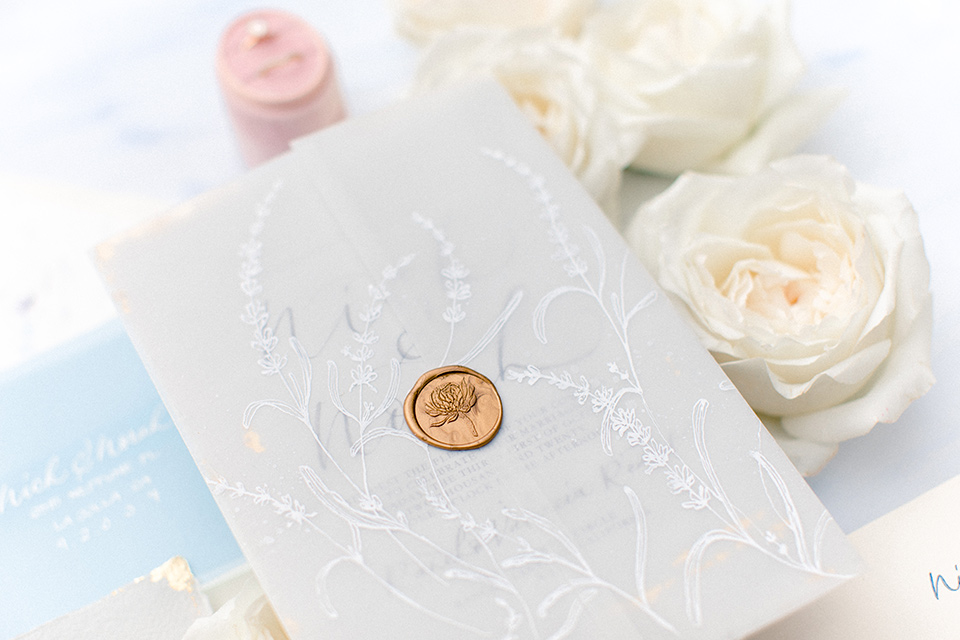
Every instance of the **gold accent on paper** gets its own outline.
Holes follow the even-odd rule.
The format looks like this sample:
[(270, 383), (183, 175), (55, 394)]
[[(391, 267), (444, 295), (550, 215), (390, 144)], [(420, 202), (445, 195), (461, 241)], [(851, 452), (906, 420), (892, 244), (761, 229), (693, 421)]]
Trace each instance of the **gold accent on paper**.
[(260, 438), (258, 433), (252, 430), (248, 430), (244, 435), (243, 440), (244, 445), (256, 453), (263, 453), (265, 450), (261, 443)]
[(149, 575), (151, 581), (155, 583), (166, 579), (169, 588), (175, 591), (183, 591), (192, 592), (195, 585), (195, 579), (191, 571), (187, 562), (183, 557), (175, 556), (159, 567), (151, 571)]

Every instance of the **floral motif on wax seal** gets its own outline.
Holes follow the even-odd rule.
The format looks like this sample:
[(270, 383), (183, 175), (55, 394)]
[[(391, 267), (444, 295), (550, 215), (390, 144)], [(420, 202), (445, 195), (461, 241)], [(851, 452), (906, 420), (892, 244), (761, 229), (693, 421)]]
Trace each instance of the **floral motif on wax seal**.
[(751, 0), (627, 0), (604, 6), (587, 20), (581, 37), (592, 64), (620, 94), (620, 103), (627, 105), (624, 115), (643, 130), (645, 139), (632, 161), (632, 168), (671, 176), (690, 169), (736, 174), (756, 172), (771, 160), (792, 153), (834, 107), (842, 94), (833, 88), (795, 94), (794, 87), (803, 74), (805, 65), (789, 32), (787, 7), (784, 2), (755, 2)]
[(470, 411), (474, 408), (477, 402), (477, 394), (474, 385), (469, 382), (467, 378), (461, 378), (460, 383), (449, 382), (432, 390), (430, 400), (425, 406), (426, 414), (438, 419), (430, 424), (430, 428), (436, 428), (457, 420), (463, 418), (470, 422), (472, 435), (476, 437), (477, 433), (475, 426), (469, 416)]
[(404, 401), (404, 416), (412, 433), (428, 444), (441, 448), (455, 450), (479, 448), (490, 442), (499, 430), (502, 418), (502, 404), (496, 388), (488, 378), (466, 367), (454, 365), (431, 370), (420, 377)]
[(641, 207), (627, 232), (627, 239), (744, 397), (768, 426), (803, 473), (816, 474), (835, 452), (839, 442), (868, 433), (877, 422), (894, 422), (911, 402), (924, 394), (933, 383), (930, 359), (932, 315), (928, 264), (919, 230), (917, 216), (903, 194), (856, 182), (838, 162), (821, 156), (794, 156), (770, 164), (764, 171), (741, 177), (685, 173), (665, 192)]

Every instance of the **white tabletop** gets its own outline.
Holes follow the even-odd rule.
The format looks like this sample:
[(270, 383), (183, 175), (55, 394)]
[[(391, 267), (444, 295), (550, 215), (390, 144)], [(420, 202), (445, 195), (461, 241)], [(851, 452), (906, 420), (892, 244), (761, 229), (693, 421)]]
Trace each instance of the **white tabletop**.
[[(44, 289), (36, 295), (62, 296), (64, 288), (28, 278), (61, 248), (51, 237), (82, 252), (105, 232), (157, 209), (152, 203), (172, 204), (226, 182), (244, 172), (215, 82), (213, 55), (221, 31), (235, 16), (261, 3), (208, 0), (153, 0), (26, 3), (22, 0), (0, 4), (0, 179), (0, 239), (5, 274), (22, 274), (1, 284), (0, 329), (16, 347), (3, 369), (49, 344), (28, 345), (32, 287)], [(939, 383), (895, 424), (878, 426), (870, 435), (843, 445), (838, 456), (811, 484), (846, 531), (856, 528), (960, 472), (960, 365), (960, 297), (957, 292), (960, 185), (960, 127), (956, 106), (960, 101), (960, 9), (950, 0), (797, 0), (793, 8), (795, 37), (809, 64), (807, 86), (842, 85), (849, 95), (828, 122), (801, 150), (835, 156), (861, 181), (903, 189), (917, 210), (931, 265), (934, 297), (933, 369)], [(370, 112), (401, 98), (416, 66), (417, 50), (394, 33), (386, 0), (286, 0), (273, 4), (302, 16), (324, 33), (334, 53), (349, 113)], [(111, 222), (103, 222), (104, 212), (76, 206), (80, 194), (109, 193)], [(74, 314), (62, 313), (53, 319), (63, 336), (86, 329)], [(61, 218), (49, 210), (52, 202), (64, 203)], [(46, 218), (27, 219), (28, 212), (40, 209)], [(102, 320), (101, 314), (90, 312), (85, 321)]]

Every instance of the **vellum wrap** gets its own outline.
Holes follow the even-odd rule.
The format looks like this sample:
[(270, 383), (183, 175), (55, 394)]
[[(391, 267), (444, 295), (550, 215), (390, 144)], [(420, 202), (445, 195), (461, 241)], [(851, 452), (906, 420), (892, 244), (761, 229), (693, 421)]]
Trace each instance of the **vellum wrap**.
[[(728, 638), (756, 629), (813, 600), (856, 570), (857, 560), (832, 520), (594, 203), (497, 86), (480, 84), (461, 86), (301, 139), (289, 154), (100, 248), (98, 258), (136, 346), (262, 585), (292, 638), (647, 637)], [(472, 451), (444, 451), (415, 439), (403, 419), (403, 397), (425, 371), (453, 364), (469, 366), (496, 383), (503, 405), (503, 426), (490, 444)]]

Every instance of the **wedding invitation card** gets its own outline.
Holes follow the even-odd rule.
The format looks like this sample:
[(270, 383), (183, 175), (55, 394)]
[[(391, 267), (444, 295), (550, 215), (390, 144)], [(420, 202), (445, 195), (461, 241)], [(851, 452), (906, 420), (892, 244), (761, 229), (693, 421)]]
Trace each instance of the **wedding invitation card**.
[(848, 640), (852, 638), (952, 638), (960, 627), (960, 561), (960, 541), (956, 534), (960, 527), (960, 515), (955, 507), (960, 501), (960, 476), (957, 476), (849, 534), (849, 539), (859, 552), (865, 565), (861, 573), (822, 599), (752, 636), (749, 640), (803, 640), (814, 637), (820, 640)]
[(858, 561), (839, 529), (593, 202), (501, 89), (486, 83), (458, 87), (300, 139), (290, 153), (99, 248), (97, 258), (134, 344), (261, 584), (292, 638), (647, 637), (730, 638), (756, 630), (813, 600), (857, 572)]
[(199, 576), (207, 580), (243, 563), (243, 557), (121, 325), (115, 321), (9, 373), (0, 382), (0, 594), (0, 638), (12, 638), (54, 618), (97, 601), (175, 555), (185, 556)]

